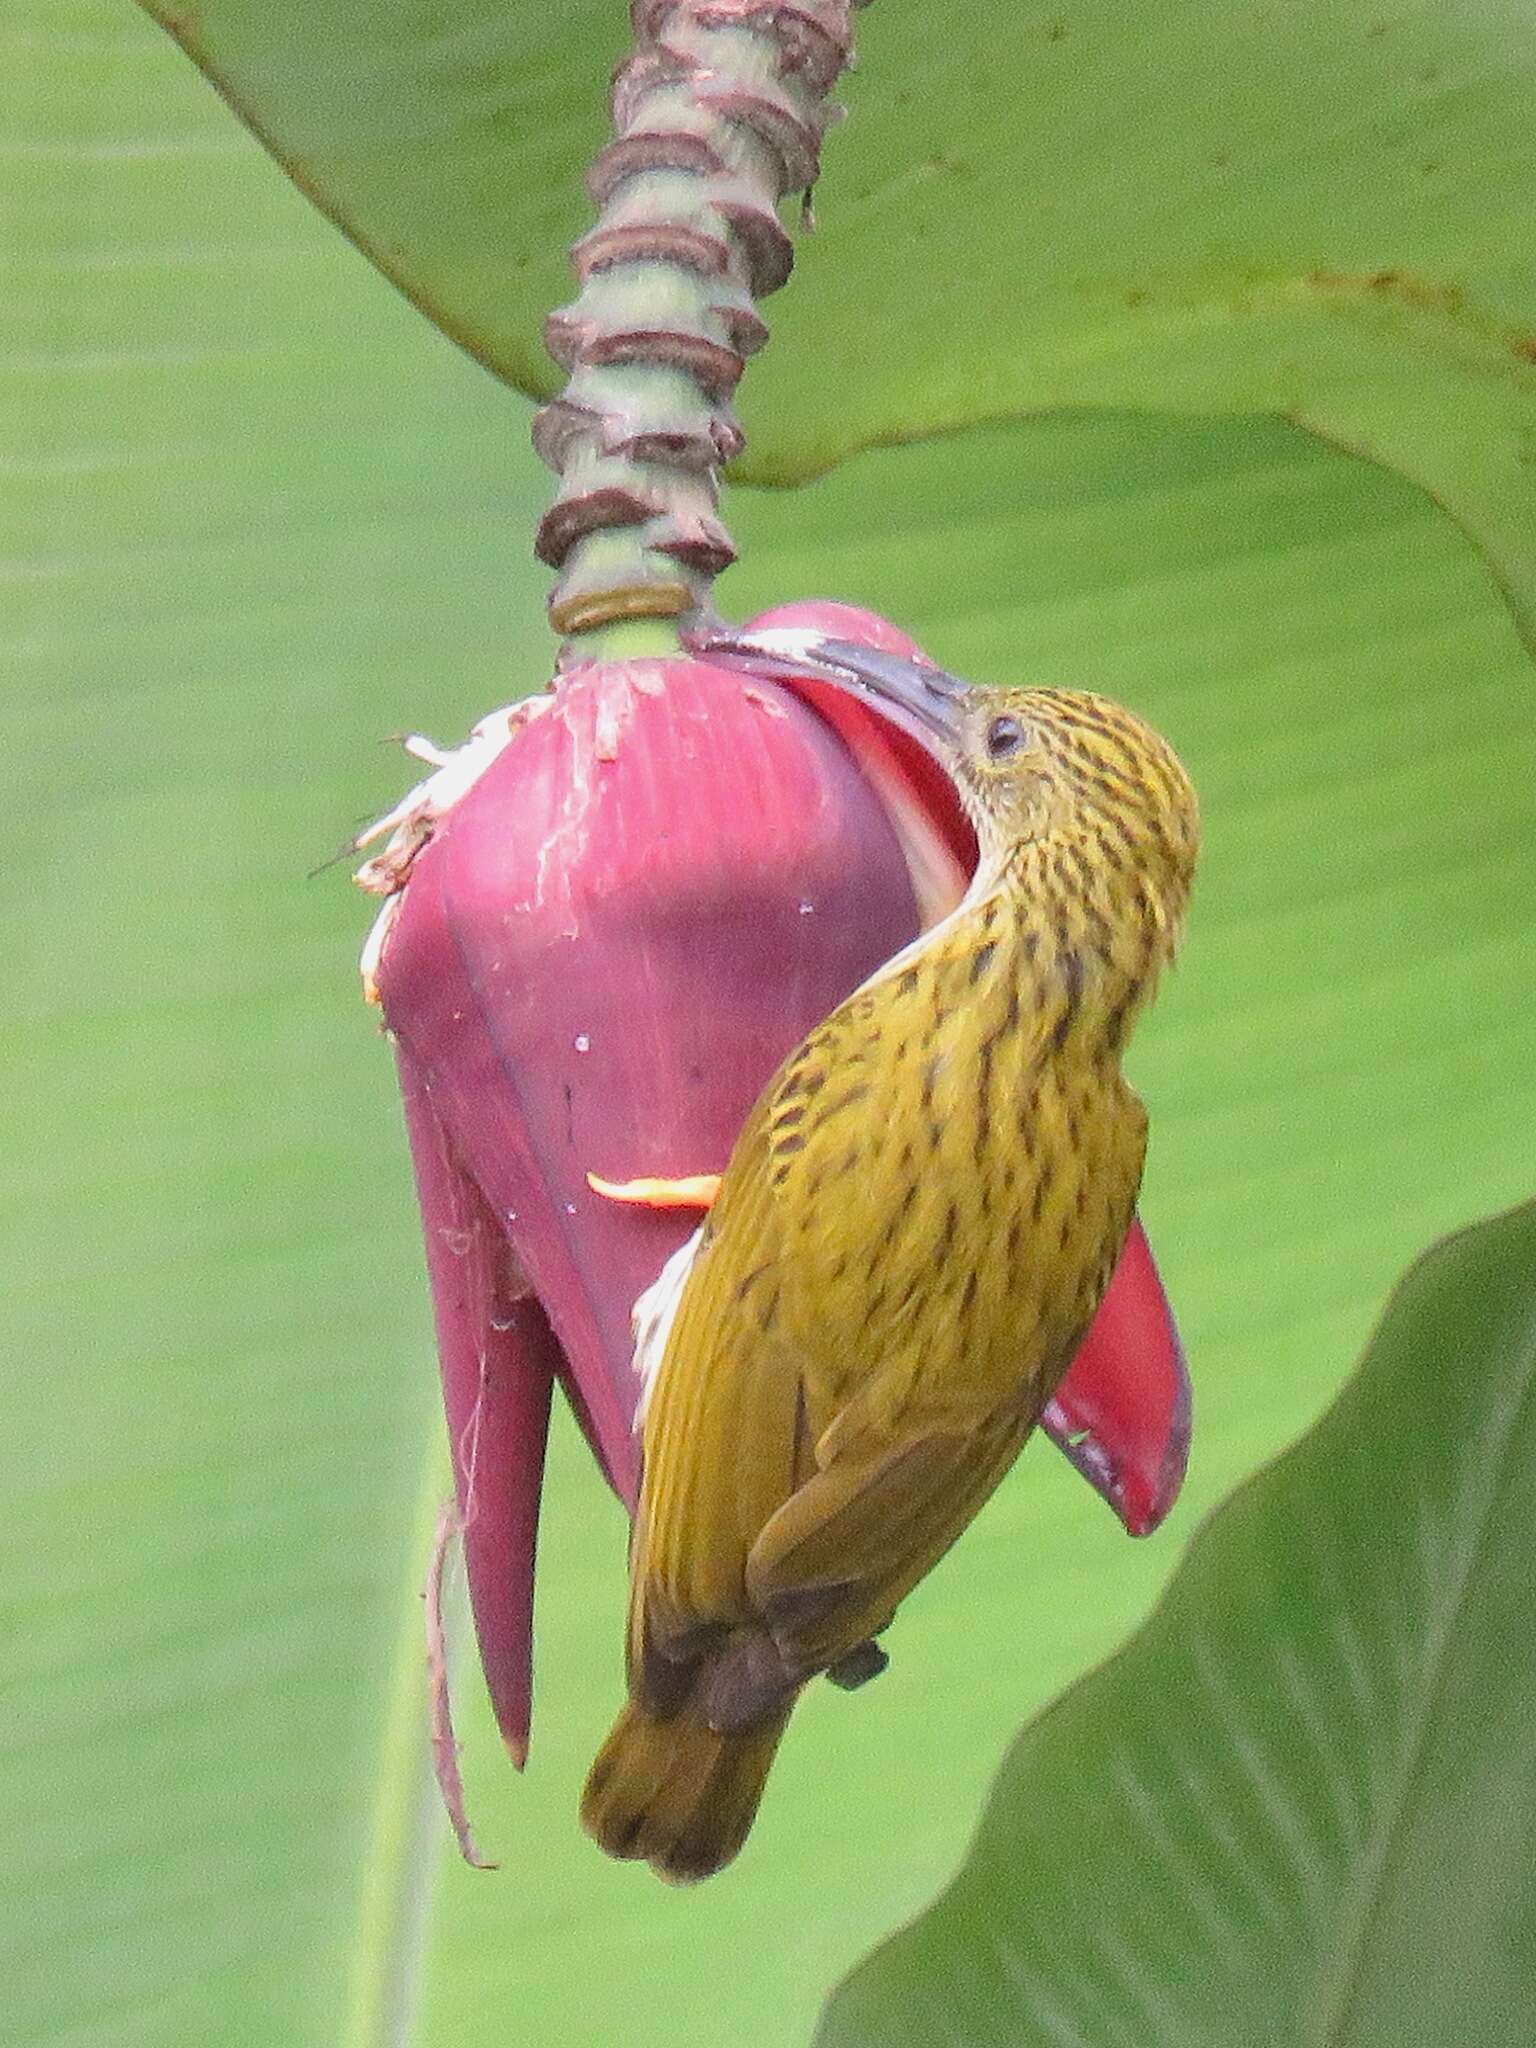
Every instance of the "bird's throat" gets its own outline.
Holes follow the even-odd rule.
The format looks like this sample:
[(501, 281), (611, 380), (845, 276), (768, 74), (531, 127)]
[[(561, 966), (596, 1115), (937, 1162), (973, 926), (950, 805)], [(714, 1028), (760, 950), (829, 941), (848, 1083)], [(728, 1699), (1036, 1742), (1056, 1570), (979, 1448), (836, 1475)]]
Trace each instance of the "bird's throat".
[(1044, 839), (1019, 848), (1007, 862), (982, 863), (966, 896), (944, 928), (934, 928), (934, 963), (953, 1001), (991, 989), (1012, 1013), (1016, 991), (1021, 1020), (1046, 1056), (1060, 1056), (1070, 1047), (1093, 1056), (1118, 1054), (1139, 1011), (1150, 1001), (1169, 952), (1170, 920), (1144, 879), (1095, 876), (1066, 844)]

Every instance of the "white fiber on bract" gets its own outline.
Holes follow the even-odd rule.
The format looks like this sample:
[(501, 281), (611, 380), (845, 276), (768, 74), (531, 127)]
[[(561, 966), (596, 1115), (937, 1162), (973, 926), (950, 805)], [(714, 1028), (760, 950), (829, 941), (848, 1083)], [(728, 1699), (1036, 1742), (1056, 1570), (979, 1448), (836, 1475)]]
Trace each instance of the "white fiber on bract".
[(362, 864), (352, 878), (362, 889), (387, 899), (365, 942), (360, 961), (365, 1000), (378, 1002), (377, 971), (397, 905), (416, 855), (431, 836), (436, 824), (473, 786), (499, 756), (521, 725), (550, 705), (552, 698), (537, 698), (498, 708), (475, 724), (467, 741), (457, 749), (442, 749), (420, 734), (406, 734), (400, 742), (407, 753), (432, 765), (434, 771), (414, 785), (394, 807), (359, 833), (350, 845), (358, 852), (388, 834), (383, 850)]
[(401, 899), (398, 890), (386, 897), (374, 919), (364, 943), (359, 962), (365, 1000), (371, 1004), (379, 1004), (378, 969)]
[(422, 779), (390, 810), (359, 834), (353, 844), (360, 850), (388, 832), (438, 818), (460, 799), (509, 742), (521, 706), (506, 706), (494, 711), (475, 724), (467, 741), (457, 749), (440, 749), (420, 735), (408, 734), (402, 743), (406, 752), (433, 765), (433, 772)]
[[(442, 749), (420, 734), (406, 734), (400, 743), (407, 753), (432, 765), (434, 771), (414, 785), (396, 805), (357, 835), (352, 845), (359, 851), (387, 833), (409, 832), (423, 825), (430, 826), (460, 800), (506, 747), (519, 726), (546, 708), (551, 699), (535, 698), (495, 709), (475, 724), (468, 739), (457, 749)], [(364, 880), (363, 887), (375, 886)]]
[(475, 1841), (468, 1817), (459, 1763), (459, 1751), (452, 1716), (444, 1608), (444, 1588), (447, 1563), (455, 1539), (461, 1536), (463, 1527), (455, 1500), (449, 1500), (440, 1511), (423, 1592), (429, 1693), (430, 1731), (434, 1776), (463, 1860), (475, 1869), (495, 1870), (498, 1864), (483, 1857)]

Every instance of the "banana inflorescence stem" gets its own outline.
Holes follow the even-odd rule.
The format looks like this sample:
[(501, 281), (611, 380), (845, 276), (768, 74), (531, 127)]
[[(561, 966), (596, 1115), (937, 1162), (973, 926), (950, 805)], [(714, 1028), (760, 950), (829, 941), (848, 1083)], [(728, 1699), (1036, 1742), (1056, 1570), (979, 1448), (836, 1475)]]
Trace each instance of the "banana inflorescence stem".
[(598, 154), (587, 179), (600, 219), (571, 251), (581, 293), (547, 321), (546, 345), (570, 375), (565, 391), (534, 417), (534, 447), (562, 482), (537, 536), (537, 555), (559, 572), (549, 603), (550, 623), (566, 640), (634, 633), (639, 621), (664, 640), (668, 626), (707, 605), (710, 584), (736, 553), (717, 511), (719, 470), (743, 445), (731, 400), (748, 356), (767, 339), (754, 302), (786, 282), (794, 257), (777, 206), (786, 195), (810, 192), (816, 180), (830, 89), (851, 60), (851, 10), (866, 0), (631, 0), (635, 48), (614, 77), (614, 139)]

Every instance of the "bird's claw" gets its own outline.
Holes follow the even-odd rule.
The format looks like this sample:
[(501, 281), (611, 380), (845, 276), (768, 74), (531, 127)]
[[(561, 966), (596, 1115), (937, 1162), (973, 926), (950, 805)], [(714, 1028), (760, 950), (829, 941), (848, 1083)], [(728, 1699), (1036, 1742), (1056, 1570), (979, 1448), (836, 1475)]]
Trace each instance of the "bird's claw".
[(871, 1638), (856, 1646), (828, 1668), (825, 1675), (831, 1683), (846, 1691), (856, 1690), (882, 1674), (889, 1665), (889, 1655), (875, 1639)]

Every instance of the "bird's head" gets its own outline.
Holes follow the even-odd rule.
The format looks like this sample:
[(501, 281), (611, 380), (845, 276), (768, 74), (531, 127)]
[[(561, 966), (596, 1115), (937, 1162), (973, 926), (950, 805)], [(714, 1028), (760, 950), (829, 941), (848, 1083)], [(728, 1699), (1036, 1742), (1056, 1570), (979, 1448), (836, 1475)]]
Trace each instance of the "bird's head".
[(1198, 807), (1192, 785), (1176, 754), (1158, 732), (1123, 706), (1095, 694), (1049, 688), (979, 689), (953, 686), (933, 721), (934, 735), (977, 828), (984, 855), (1002, 861), (1031, 849), (1099, 877), (1123, 876), (1152, 891), (1172, 936), (1182, 916), (1193, 876), (1199, 841)]
[(865, 697), (924, 743), (946, 767), (977, 830), (983, 874), (1022, 861), (1037, 872), (1042, 862), (1068, 888), (1135, 895), (1162, 930), (1171, 952), (1189, 893), (1199, 846), (1199, 809), (1190, 779), (1167, 741), (1135, 713), (1098, 694), (1051, 688), (986, 688), (973, 686), (923, 661), (801, 632), (752, 636), (767, 644), (754, 650), (783, 660), (787, 669), (838, 683)]

